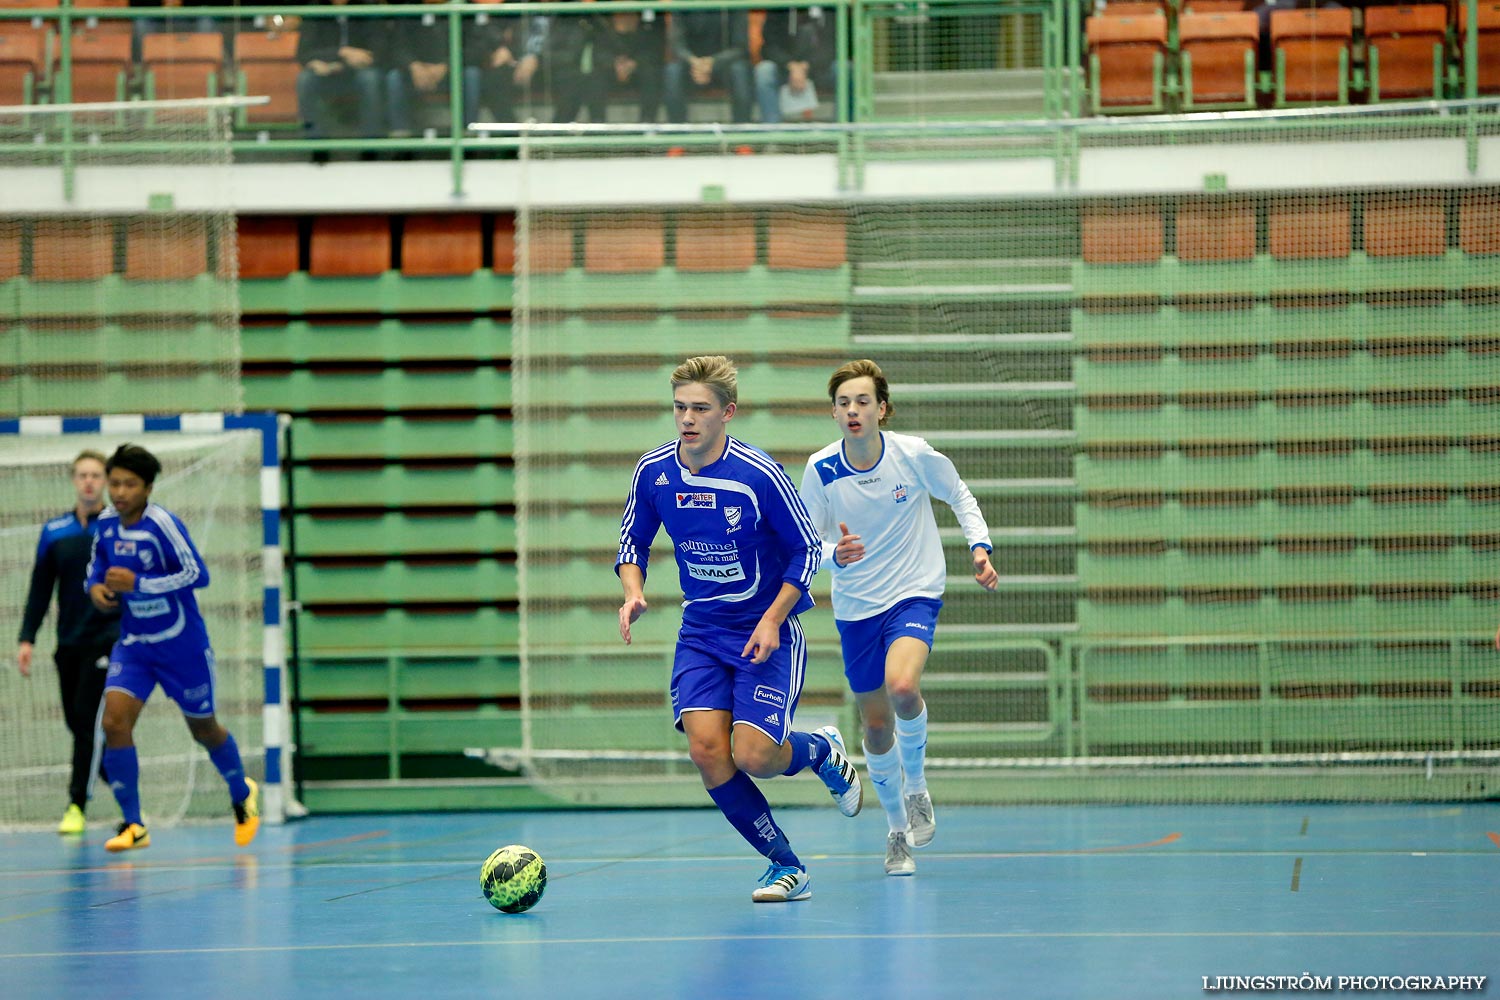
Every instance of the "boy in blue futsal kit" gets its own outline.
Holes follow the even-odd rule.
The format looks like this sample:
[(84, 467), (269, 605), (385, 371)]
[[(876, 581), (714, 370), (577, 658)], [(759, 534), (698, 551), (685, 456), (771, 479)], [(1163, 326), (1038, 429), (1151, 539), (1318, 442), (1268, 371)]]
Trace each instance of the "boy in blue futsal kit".
[(149, 847), (150, 837), (142, 818), (138, 787), (139, 767), (132, 733), (146, 700), (158, 684), (180, 706), (192, 736), (203, 746), (228, 785), (235, 819), (235, 843), (248, 846), (259, 828), (257, 784), (245, 775), (235, 738), (215, 719), (213, 651), (193, 591), (209, 584), (209, 573), (180, 519), (148, 499), (162, 464), (145, 448), (125, 443), (106, 462), (107, 486), (113, 508), (102, 513), (85, 585), (93, 602), (103, 611), (121, 606), (121, 635), (112, 652), (106, 681), (103, 720), (106, 743), (104, 766), (124, 818), (117, 835), (105, 843), (110, 851)]
[(848, 680), (860, 708), (866, 764), (889, 823), (885, 869), (889, 876), (911, 875), (916, 871), (910, 848), (928, 845), (937, 825), (925, 777), (927, 709), (919, 683), (933, 642), (947, 571), (931, 500), (945, 501), (956, 514), (970, 548), (975, 580), (993, 592), (999, 579), (990, 559), (991, 539), (979, 506), (951, 461), (920, 438), (880, 431), (893, 411), (886, 377), (874, 361), (860, 359), (838, 368), (827, 385), (841, 438), (809, 457), (800, 493), (820, 531), (840, 540), (824, 544), (833, 566), (832, 602)]
[(672, 373), (677, 438), (645, 454), (638, 462), (624, 512), (616, 571), (625, 592), (618, 620), (623, 641), (631, 643), (631, 626), (647, 609), (644, 587), (651, 542), (663, 525), (673, 541), (684, 602), (670, 689), (676, 726), (688, 736), (690, 754), (712, 799), (739, 833), (771, 862), (751, 897), (756, 903), (798, 900), (810, 897), (810, 878), (752, 777), (767, 778), (814, 768), (846, 816), (856, 816), (863, 800), (858, 775), (846, 758), (841, 734), (832, 725), (808, 734), (791, 730), (806, 666), (806, 643), (796, 616), (813, 604), (806, 590), (821, 561), (822, 543), (791, 480), (770, 456), (727, 435), (726, 426), (737, 409), (737, 370), (725, 356), (689, 358)]

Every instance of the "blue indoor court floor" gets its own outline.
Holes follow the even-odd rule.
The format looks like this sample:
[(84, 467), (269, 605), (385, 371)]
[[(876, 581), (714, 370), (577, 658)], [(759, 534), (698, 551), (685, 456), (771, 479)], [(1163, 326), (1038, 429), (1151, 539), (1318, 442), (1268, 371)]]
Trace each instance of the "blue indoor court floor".
[[(779, 809), (778, 817), (814, 875), (810, 901), (752, 905), (749, 894), (763, 866), (713, 809), (329, 816), (266, 828), (248, 851), (233, 848), (228, 824), (154, 829), (152, 847), (121, 857), (104, 852), (102, 822), (81, 841), (46, 833), (0, 834), (0, 980), (10, 995), (27, 998), (404, 998), (476, 997), (593, 998), (903, 998), (1146, 998), (1299, 995), (1303, 989), (1204, 990), (1204, 977), (1328, 976), (1331, 995), (1500, 995), (1500, 836), (1500, 804), (942, 807), (936, 840), (918, 855), (915, 878), (883, 875), (884, 822), (877, 808), (849, 821), (832, 809)], [(548, 861), (546, 897), (526, 915), (499, 914), (479, 893), (478, 866), (491, 850), (506, 843), (527, 843)], [(1487, 977), (1484, 990), (1337, 989), (1340, 977)]]

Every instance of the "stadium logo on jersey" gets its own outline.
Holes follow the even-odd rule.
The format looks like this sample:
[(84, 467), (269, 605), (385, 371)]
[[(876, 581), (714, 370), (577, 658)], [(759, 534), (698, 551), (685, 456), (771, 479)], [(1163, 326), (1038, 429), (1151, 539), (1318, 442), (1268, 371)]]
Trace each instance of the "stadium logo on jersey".
[(904, 503), (908, 499), (906, 486), (899, 485), (892, 490), (893, 498), (895, 503)]
[(657, 486), (664, 486), (670, 484), (665, 472), (661, 472), (653, 484)]
[(132, 540), (125, 540), (121, 539), (114, 542), (113, 550), (115, 555), (120, 556), (132, 556), (136, 554), (136, 543)]
[(755, 701), (773, 705), (779, 708), (785, 708), (785, 693), (779, 690), (765, 685), (758, 685), (755, 689), (753, 696)]
[(909, 621), (903, 624), (903, 628), (913, 628), (928, 632), (930, 629), (928, 625), (919, 622)]
[(715, 493), (684, 493), (680, 492), (676, 494), (676, 509), (694, 508), (699, 509), (717, 509), (717, 498)]
[(727, 507), (723, 509), (726, 520), (729, 526), (728, 531), (730, 532), (739, 529), (742, 515), (742, 508), (737, 506), (735, 507)]
[(695, 579), (716, 582), (743, 581), (746, 577), (743, 569), (739, 562), (729, 564), (717, 565), (709, 565), (690, 563), (684, 564), (690, 576)]
[(881, 480), (881, 476), (875, 476), (873, 477), (857, 480), (857, 485), (863, 486), (864, 485), (869, 485), (877, 483)]

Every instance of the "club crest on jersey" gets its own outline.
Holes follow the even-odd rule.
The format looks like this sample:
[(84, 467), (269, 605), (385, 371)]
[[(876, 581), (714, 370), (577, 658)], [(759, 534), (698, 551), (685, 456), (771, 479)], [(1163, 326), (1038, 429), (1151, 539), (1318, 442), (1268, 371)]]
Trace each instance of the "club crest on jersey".
[(729, 527), (727, 531), (732, 532), (741, 525), (742, 507), (735, 506), (722, 509)]
[(136, 553), (136, 542), (132, 540), (117, 539), (114, 543), (113, 550), (115, 555), (120, 556), (134, 556)]
[(676, 497), (676, 503), (677, 509), (717, 509), (717, 496), (713, 493), (691, 493), (677, 492)]
[(908, 498), (906, 485), (898, 485), (892, 491), (893, 499), (895, 503), (902, 503), (906, 502)]
[(142, 548), (139, 553), (139, 556), (143, 566), (147, 570), (153, 569), (153, 565), (154, 559), (152, 550), (148, 548)]

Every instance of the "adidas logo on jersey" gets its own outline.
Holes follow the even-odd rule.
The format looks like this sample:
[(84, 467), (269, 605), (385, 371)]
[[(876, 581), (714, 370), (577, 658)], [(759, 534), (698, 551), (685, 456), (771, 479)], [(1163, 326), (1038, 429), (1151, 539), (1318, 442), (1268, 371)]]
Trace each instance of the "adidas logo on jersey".
[(661, 472), (653, 484), (657, 486), (662, 486), (669, 485), (669, 481), (664, 472)]
[(765, 717), (766, 724), (774, 726), (780, 725), (779, 713), (773, 713)]

